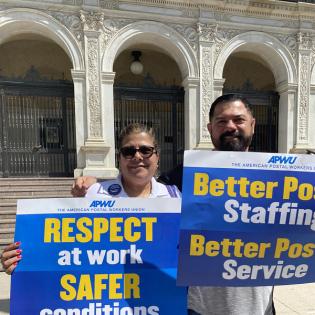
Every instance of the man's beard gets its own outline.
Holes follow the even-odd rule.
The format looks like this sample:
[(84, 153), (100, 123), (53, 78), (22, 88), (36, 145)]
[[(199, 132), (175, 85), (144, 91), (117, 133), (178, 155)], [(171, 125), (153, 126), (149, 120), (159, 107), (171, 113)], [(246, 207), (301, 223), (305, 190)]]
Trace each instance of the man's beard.
[(233, 132), (227, 131), (220, 136), (220, 141), (219, 145), (218, 150), (225, 151), (244, 151), (248, 150), (252, 140), (252, 136), (245, 136), (237, 131)]

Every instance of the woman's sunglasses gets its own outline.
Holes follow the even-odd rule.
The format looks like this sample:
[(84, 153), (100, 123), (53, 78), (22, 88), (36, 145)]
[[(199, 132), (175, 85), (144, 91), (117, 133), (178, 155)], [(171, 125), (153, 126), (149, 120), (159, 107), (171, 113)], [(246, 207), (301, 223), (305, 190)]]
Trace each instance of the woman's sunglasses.
[(139, 152), (142, 157), (145, 158), (150, 158), (153, 154), (157, 152), (155, 148), (150, 146), (146, 146), (144, 145), (137, 148), (133, 146), (129, 146), (123, 147), (120, 149), (120, 153), (123, 157), (127, 159), (131, 159), (135, 157), (136, 152)]

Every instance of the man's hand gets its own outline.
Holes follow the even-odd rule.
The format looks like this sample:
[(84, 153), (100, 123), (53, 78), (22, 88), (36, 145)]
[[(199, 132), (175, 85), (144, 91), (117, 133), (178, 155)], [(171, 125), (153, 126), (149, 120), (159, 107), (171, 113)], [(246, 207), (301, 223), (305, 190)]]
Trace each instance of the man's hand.
[(15, 243), (10, 244), (4, 248), (1, 257), (1, 262), (2, 266), (7, 274), (12, 274), (18, 263), (21, 259), (22, 257), (21, 253), (22, 251), (23, 250), (19, 249), (20, 241)]
[(97, 182), (96, 178), (92, 176), (83, 176), (75, 179), (75, 181), (72, 186), (71, 195), (72, 193), (73, 197), (83, 197), (85, 196), (88, 189), (91, 186)]

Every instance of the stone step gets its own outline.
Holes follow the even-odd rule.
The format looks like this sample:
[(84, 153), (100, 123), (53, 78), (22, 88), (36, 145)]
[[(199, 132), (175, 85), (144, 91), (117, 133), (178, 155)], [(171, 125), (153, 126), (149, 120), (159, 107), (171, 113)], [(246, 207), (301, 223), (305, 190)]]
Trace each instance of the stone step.
[(41, 185), (33, 186), (35, 185), (30, 185), (24, 186), (26, 185), (12, 185), (4, 186), (0, 188), (0, 194), (20, 192), (21, 191), (35, 191), (33, 192), (42, 191), (57, 191), (55, 190), (61, 191), (63, 190), (67, 191), (71, 191), (71, 185), (67, 184), (61, 184), (57, 185)]
[(1, 203), (0, 206), (0, 220), (5, 219), (15, 219), (16, 215), (16, 203)]
[(11, 210), (10, 211), (15, 209), (16, 207), (16, 202), (3, 202), (1, 199), (0, 201), (0, 213), (3, 209), (3, 211), (7, 210)]
[(13, 237), (11, 238), (1, 238), (0, 241), (0, 246), (4, 247), (5, 246), (13, 242), (14, 242), (14, 238)]
[(16, 214), (16, 203), (18, 199), (56, 198), (62, 198), (71, 197), (71, 189), (73, 182), (73, 178), (0, 178), (0, 252), (7, 245), (13, 242), (14, 238)]
[(0, 213), (0, 220), (11, 219), (15, 219), (16, 217), (16, 213), (14, 210), (14, 213)]
[[(0, 251), (1, 253), (3, 249), (8, 245), (14, 242), (14, 238), (12, 233), (12, 236), (9, 238), (0, 238)], [(0, 265), (1, 267), (1, 263)]]
[(6, 228), (4, 229), (0, 229), (0, 239), (13, 239), (14, 234), (15, 230), (14, 228)]
[(0, 211), (3, 210), (11, 210), (15, 208), (16, 206), (16, 202), (11, 202), (13, 201), (8, 202), (4, 202), (2, 198), (0, 201)]
[(15, 228), (16, 219), (14, 218), (3, 218), (1, 214), (0, 221), (0, 230), (4, 228), (4, 229), (7, 228)]
[(69, 177), (63, 178), (59, 177), (55, 178), (35, 177), (37, 178), (29, 177), (28, 178), (22, 177), (19, 177), (15, 178), (0, 178), (0, 186), (3, 185), (16, 185), (29, 184), (34, 185), (38, 184), (49, 185), (53, 183), (58, 185), (59, 184), (63, 184), (67, 183), (72, 184), (74, 180), (74, 178)]
[(28, 198), (46, 196), (50, 196), (54, 197), (60, 196), (61, 199), (63, 195), (64, 196), (71, 196), (71, 193), (69, 187), (65, 189), (60, 189), (56, 187), (55, 189), (44, 189), (42, 188), (38, 189), (34, 188), (33, 190), (29, 190), (25, 191), (24, 190), (18, 191), (13, 191), (9, 192), (9, 191), (0, 192), (0, 200), (9, 199), (23, 199), (24, 197)]
[(46, 192), (41, 192), (43, 193), (33, 194), (26, 194), (22, 193), (18, 195), (8, 195), (2, 198), (0, 198), (0, 202), (9, 203), (17, 203), (15, 202), (19, 199), (35, 199), (42, 198), (40, 199), (47, 198), (70, 198), (72, 197), (71, 194), (70, 194), (66, 192), (58, 192), (54, 194), (50, 194)]

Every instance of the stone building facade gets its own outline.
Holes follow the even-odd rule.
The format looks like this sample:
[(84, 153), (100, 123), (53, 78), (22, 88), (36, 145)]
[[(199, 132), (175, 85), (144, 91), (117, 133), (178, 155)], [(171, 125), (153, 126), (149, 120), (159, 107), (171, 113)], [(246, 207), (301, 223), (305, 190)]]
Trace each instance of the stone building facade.
[[(254, 63), (259, 68), (247, 69), (257, 77), (251, 84), (258, 85), (265, 80), (271, 89), (278, 94), (277, 152), (288, 152), (315, 148), (315, 37), (315, 5), (307, 3), (294, 3), (283, 1), (198, 0), (194, 1), (178, 0), (46, 0), (35, 1), (18, 0), (14, 1), (0, 1), (0, 60), (6, 44), (19, 42), (25, 44), (9, 51), (13, 54), (20, 49), (22, 57), (27, 42), (40, 41), (43, 47), (51, 44), (60, 48), (68, 59), (74, 90), (76, 153), (77, 160), (74, 175), (95, 175), (103, 178), (117, 176), (115, 161), (114, 86), (118, 79), (116, 69), (124, 69), (117, 61), (122, 54), (136, 49), (147, 51), (148, 63), (156, 63), (158, 59), (151, 57), (156, 53), (173, 65), (178, 71), (173, 81), (184, 89), (184, 149), (207, 148), (211, 146), (207, 127), (209, 107), (213, 100), (227, 90), (227, 76), (230, 76), (230, 90), (239, 81), (241, 87), (245, 69), (240, 65)], [(1, 66), (3, 71), (14, 64), (12, 60)], [(266, 80), (258, 65), (267, 71)], [(230, 68), (239, 63), (240, 67)], [(67, 70), (62, 75), (67, 76)], [(16, 58), (16, 62), (23, 62)]]

